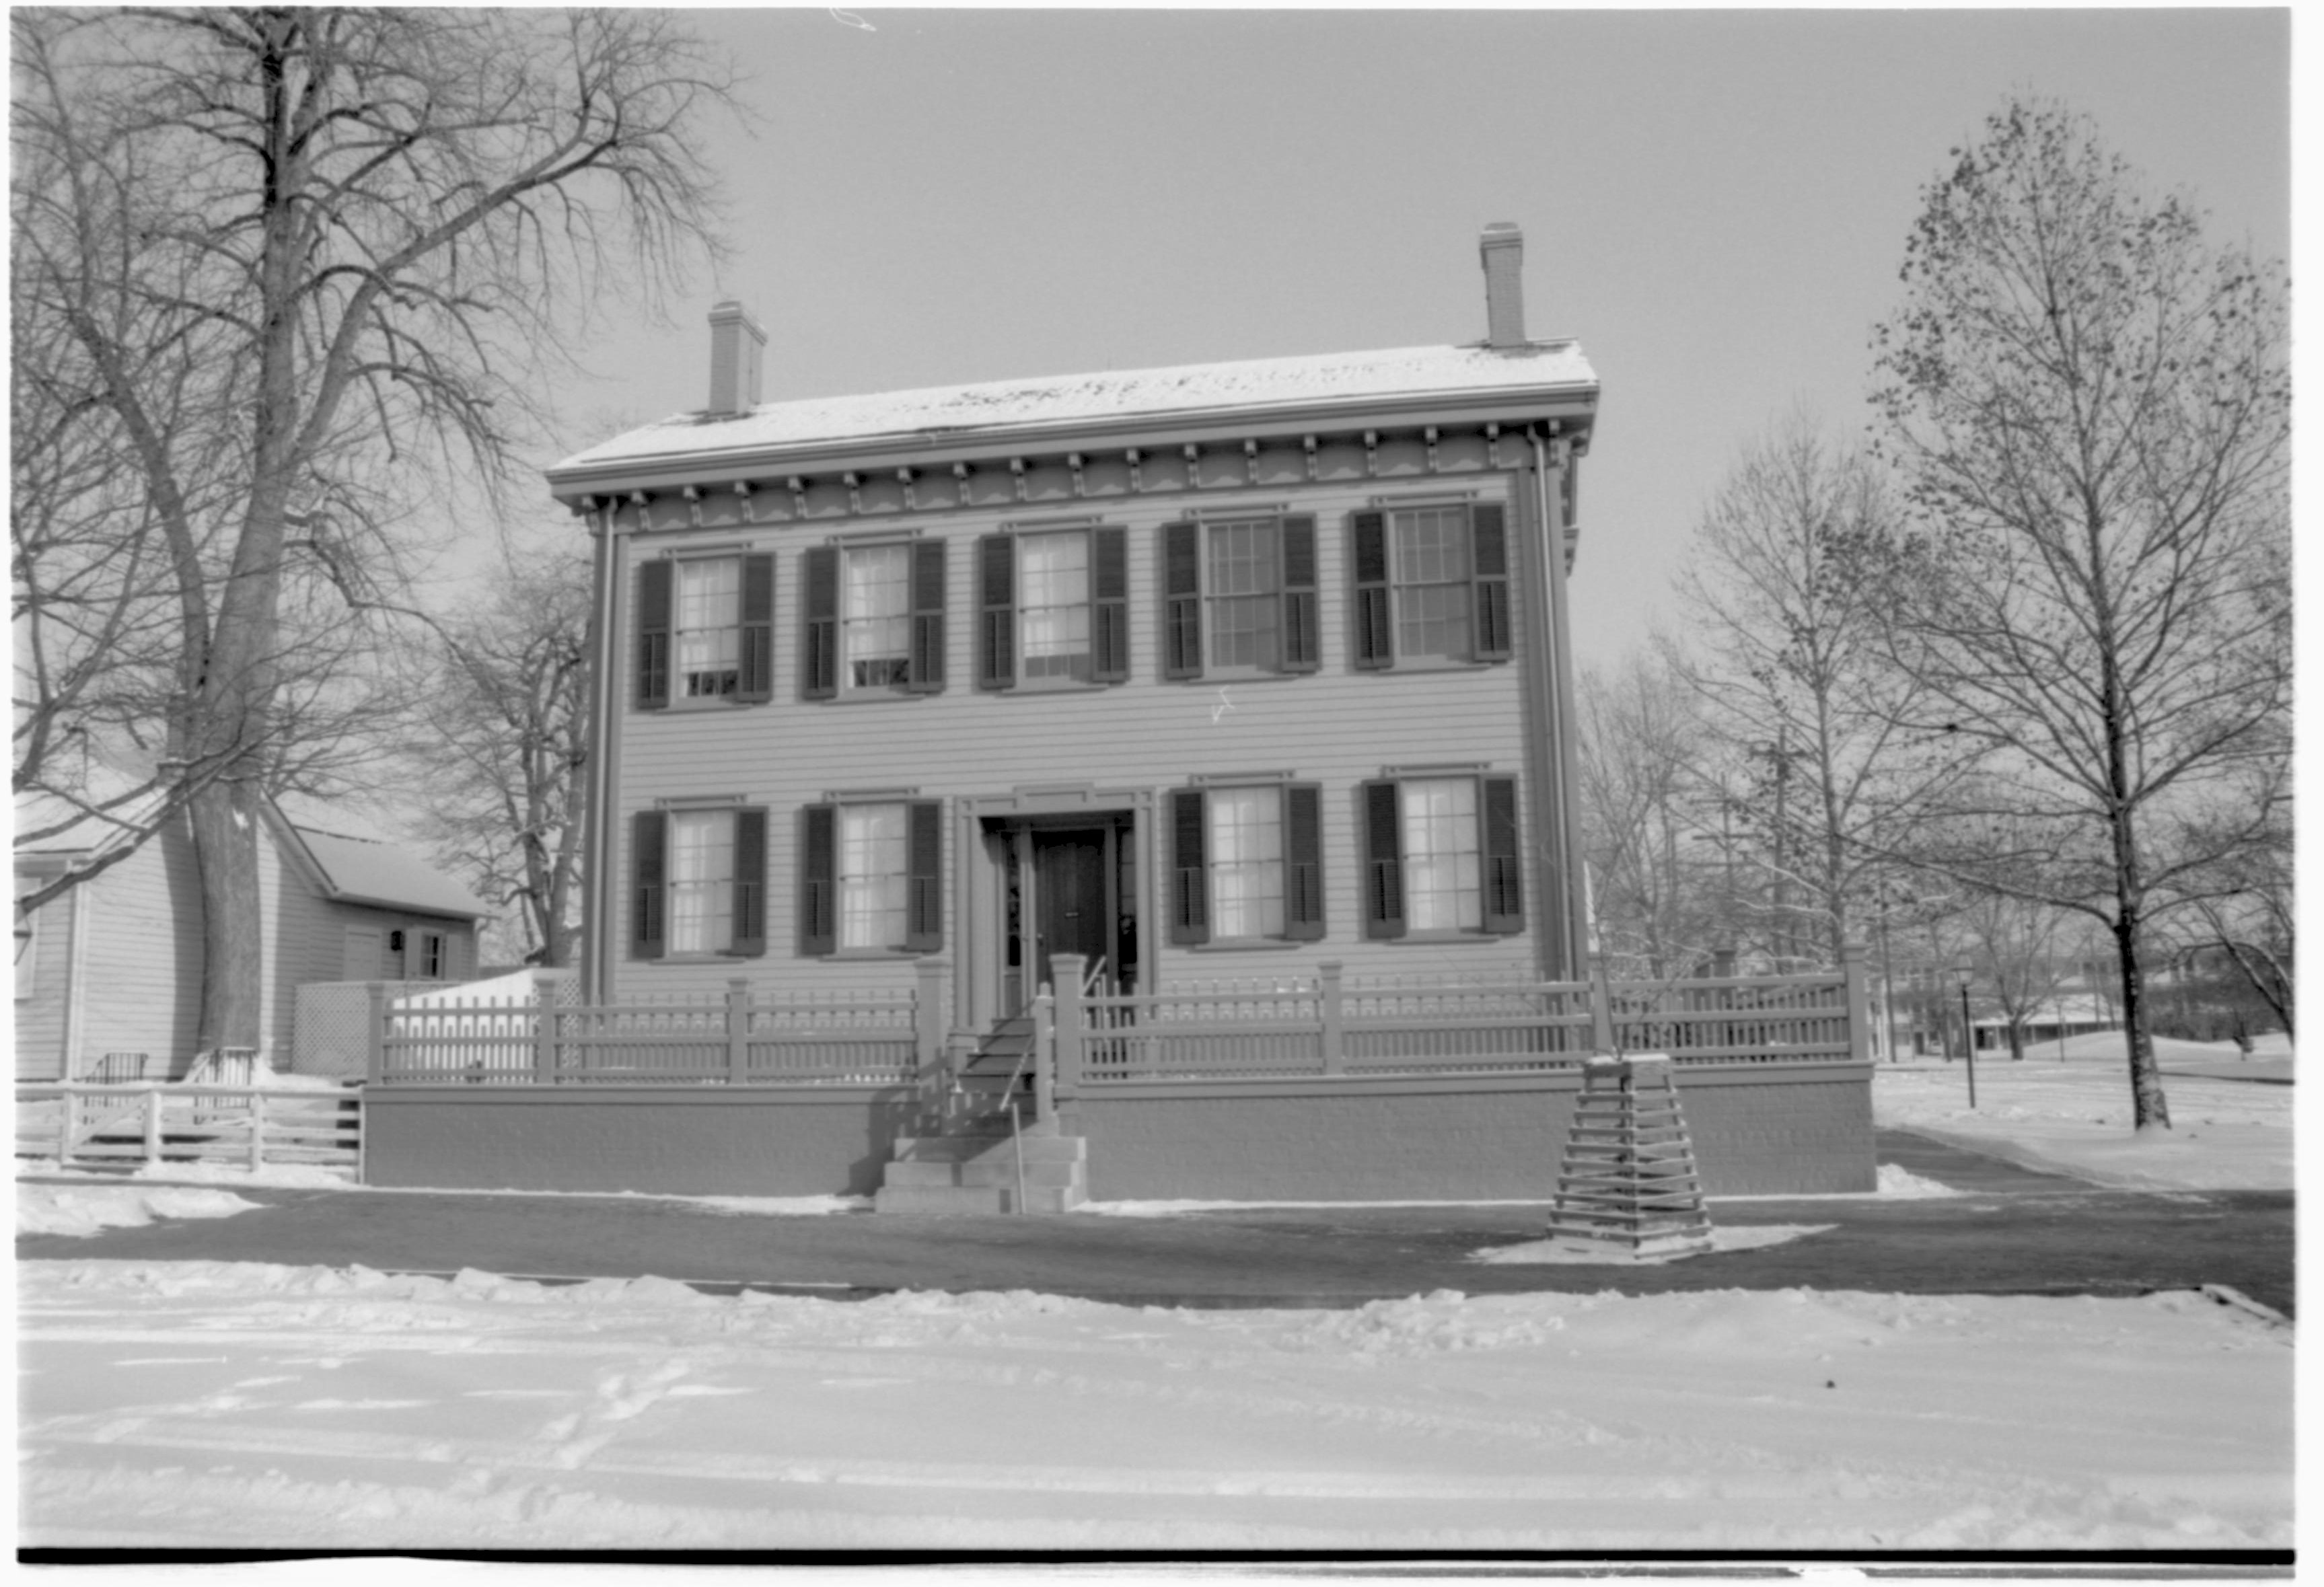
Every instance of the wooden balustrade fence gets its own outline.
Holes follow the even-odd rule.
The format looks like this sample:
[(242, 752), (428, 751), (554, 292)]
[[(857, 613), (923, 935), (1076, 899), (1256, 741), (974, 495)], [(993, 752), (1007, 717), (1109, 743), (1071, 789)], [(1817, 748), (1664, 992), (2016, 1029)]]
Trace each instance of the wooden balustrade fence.
[[(1039, 999), (1042, 1059), (1060, 1091), (1131, 1079), (1415, 1075), (1539, 1071), (1572, 1066), (1596, 1049), (1668, 1053), (1681, 1066), (1864, 1060), (1869, 1038), (1862, 955), (1852, 949), (1837, 973), (1651, 983), (1445, 983), (1417, 977), (1344, 979), (1338, 963), (1321, 963), (1312, 975), (1172, 983), (1157, 992), (1121, 993), (1084, 989), (1074, 955), (1058, 955), (1056, 991)], [(380, 1084), (907, 1084), (939, 1073), (948, 1040), (941, 963), (922, 963), (915, 987), (886, 992), (765, 993), (737, 978), (721, 1001), (635, 1001), (588, 1007), (435, 1001), (425, 1007), (391, 1007), (384, 986), (372, 988), (370, 1080)]]

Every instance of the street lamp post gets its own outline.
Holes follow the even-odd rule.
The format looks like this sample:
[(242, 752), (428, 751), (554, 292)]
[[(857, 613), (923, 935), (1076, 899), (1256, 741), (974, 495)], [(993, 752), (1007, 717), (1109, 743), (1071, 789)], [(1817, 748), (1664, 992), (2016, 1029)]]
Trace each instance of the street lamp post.
[(1973, 1111), (1977, 1106), (1974, 1049), (1974, 1032), (1970, 1018), (1969, 992), (1973, 972), (1972, 963), (1967, 955), (1963, 955), (1957, 960), (1954, 969), (1960, 990), (1962, 1030), (1969, 1104)]

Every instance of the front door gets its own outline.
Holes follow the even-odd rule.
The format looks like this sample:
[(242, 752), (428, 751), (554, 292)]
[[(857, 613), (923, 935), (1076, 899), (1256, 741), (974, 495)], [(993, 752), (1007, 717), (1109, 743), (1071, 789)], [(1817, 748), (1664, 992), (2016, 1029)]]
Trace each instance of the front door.
[(1035, 877), (1035, 987), (1056, 984), (1051, 964), (1054, 955), (1070, 953), (1084, 955), (1086, 964), (1105, 960), (1109, 975), (1117, 973), (1111, 962), (1113, 941), (1113, 910), (1108, 894), (1108, 833), (1102, 829), (1033, 833), (1032, 844)]

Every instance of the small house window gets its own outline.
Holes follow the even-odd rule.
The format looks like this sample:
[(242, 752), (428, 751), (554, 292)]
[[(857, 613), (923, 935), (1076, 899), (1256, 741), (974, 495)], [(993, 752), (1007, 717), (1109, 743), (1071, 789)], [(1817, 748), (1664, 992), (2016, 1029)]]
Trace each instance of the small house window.
[(447, 938), (443, 933), (425, 932), (420, 935), (420, 978), (431, 980), (443, 980), (447, 974)]

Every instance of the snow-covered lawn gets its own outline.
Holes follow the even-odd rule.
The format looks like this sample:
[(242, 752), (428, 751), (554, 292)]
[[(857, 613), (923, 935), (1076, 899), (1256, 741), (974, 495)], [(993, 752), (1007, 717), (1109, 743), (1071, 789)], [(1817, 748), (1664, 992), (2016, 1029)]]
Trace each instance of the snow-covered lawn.
[(2172, 1130), (2134, 1136), (2128, 1084), (2120, 1034), (2100, 1033), (2068, 1039), (2061, 1060), (2058, 1043), (2040, 1043), (2023, 1062), (1980, 1053), (1977, 1065), (1978, 1107), (1969, 1108), (1963, 1066), (1926, 1059), (1877, 1066), (1873, 1094), (1875, 1121), (1992, 1152), (2034, 1167), (2058, 1169), (2102, 1185), (2139, 1189), (2292, 1189), (2294, 1085), (2216, 1077), (2234, 1073), (2289, 1076), (2292, 1055), (2280, 1038), (2248, 1061), (2231, 1045), (2156, 1040)]
[[(19, 1264), (21, 1541), (31, 1546), (1409, 1550), (1811, 1550), (2289, 1547), (2292, 1540), (2292, 1330), (2249, 1308), (2191, 1292), (2115, 1299), (1726, 1291), (1649, 1296), (1436, 1294), (1345, 1310), (1205, 1311), (1124, 1307), (1043, 1295), (908, 1293), (853, 1303), (779, 1296), (711, 1297), (659, 1278), (548, 1287), (470, 1272), (451, 1282), (342, 1269), (80, 1259)], [(1982, 1064), (1974, 1114), (1957, 1066), (1883, 1066), (1874, 1089), (1877, 1117), (2117, 1183), (2199, 1187), (2290, 1182), (2291, 1087), (2172, 1079), (2172, 1139), (2131, 1142), (2119, 1066), (2070, 1056)], [(20, 1227), (73, 1232), (157, 1217), (229, 1215), (253, 1204), (223, 1187), (269, 1182), (218, 1168), (194, 1189), (153, 1182), (18, 1186)], [(734, 1201), (721, 1211), (784, 1216), (842, 1210), (840, 1200)], [(1945, 1194), (1891, 1164), (1883, 1196)], [(1196, 1203), (1111, 1210), (1181, 1216)]]
[(1337, 1312), (1136, 1309), (1032, 1294), (905, 1294), (864, 1302), (709, 1297), (660, 1278), (546, 1287), (470, 1273), (449, 1281), (342, 1269), (198, 1263), (35, 1261), (21, 1267), (22, 1542), (32, 1545), (1254, 1549), (2215, 1548), (2291, 1544), (2291, 1333), (2193, 1293), (2123, 1300), (1730, 1292), (1655, 1296), (1434, 1295)]

